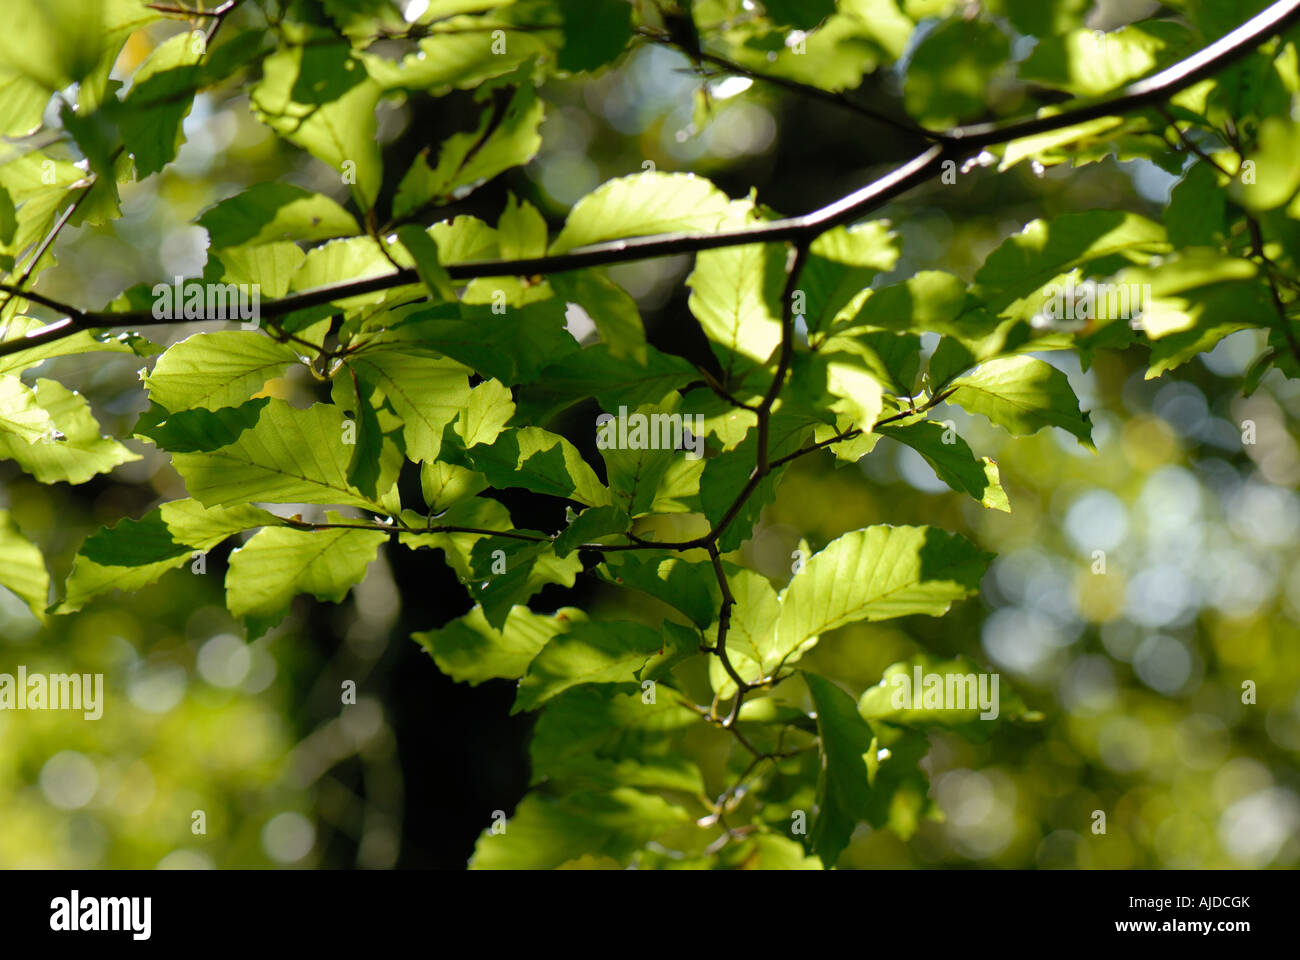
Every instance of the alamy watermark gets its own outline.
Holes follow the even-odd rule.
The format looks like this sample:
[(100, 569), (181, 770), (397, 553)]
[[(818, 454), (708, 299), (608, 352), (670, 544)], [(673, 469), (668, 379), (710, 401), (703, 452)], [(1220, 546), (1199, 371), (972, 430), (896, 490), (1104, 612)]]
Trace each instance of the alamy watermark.
[(186, 282), (178, 275), (172, 284), (158, 283), (150, 289), (153, 297), (152, 316), (159, 320), (240, 320), (245, 329), (256, 329), (260, 315), (260, 286), (256, 284)]
[(699, 414), (655, 413), (651, 414), (635, 413), (629, 414), (626, 406), (620, 406), (617, 415), (605, 413), (597, 417), (597, 449), (668, 450), (685, 449), (687, 459), (701, 459), (704, 451), (704, 417)]
[(1141, 319), (1151, 302), (1151, 284), (1115, 283), (1085, 281), (1077, 284), (1070, 278), (1063, 286), (1053, 283), (1043, 288), (1046, 299), (1035, 320), (1041, 325), (1066, 329), (1072, 324), (1079, 327), (1094, 319), (1123, 319), (1133, 322)]
[(151, 897), (82, 897), (75, 888), (68, 897), (54, 898), (51, 902), (50, 930), (59, 932), (104, 931), (129, 931), (135, 941), (149, 940), (151, 936)]
[(899, 673), (890, 678), (890, 685), (894, 688), (891, 697), (891, 704), (895, 710), (981, 710), (980, 719), (996, 719), (999, 714), (999, 692), (1000, 674), (926, 673), (919, 664), (914, 666), (912, 674)]
[(29, 674), (25, 665), (18, 665), (16, 674), (0, 673), (0, 710), (80, 710), (86, 720), (99, 720), (103, 712), (103, 674)]

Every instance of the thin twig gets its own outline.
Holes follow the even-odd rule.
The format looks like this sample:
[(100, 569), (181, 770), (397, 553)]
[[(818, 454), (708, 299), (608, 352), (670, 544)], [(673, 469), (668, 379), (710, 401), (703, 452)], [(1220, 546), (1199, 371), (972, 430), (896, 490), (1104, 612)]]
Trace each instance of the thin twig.
[[(6, 297), (0, 304), (1, 312), (23, 287), (32, 274), (40, 260), (77, 210), (89, 195), (96, 183), (98, 178), (92, 175), (90, 180), (80, 191), (77, 197), (67, 206), (27, 261), (23, 270), (13, 283), (14, 293), (5, 288)], [(114, 161), (122, 147), (113, 153)]]
[[(749, 688), (748, 684), (737, 672), (728, 655), (726, 645), (731, 619), (731, 611), (735, 601), (723, 568), (716, 543), (709, 543), (707, 547), (710, 559), (721, 593), (717, 638), (713, 651), (719, 658), (726, 672), (737, 687), (736, 701), (740, 700)], [(734, 721), (723, 724), (729, 727)]]
[(906, 134), (932, 141), (943, 141), (950, 137), (944, 133), (925, 129), (907, 120), (894, 118), (872, 108), (855, 102), (844, 95), (776, 75), (759, 72), (718, 55), (699, 49), (686, 49), (666, 32), (644, 27), (638, 30), (639, 35), (652, 42), (677, 49), (694, 60), (711, 64), (725, 72), (784, 89), (807, 99), (813, 99), (876, 121)]
[[(1274, 272), (1282, 273), (1281, 269), (1269, 258), (1265, 250), (1262, 229), (1258, 220), (1251, 212), (1243, 207), (1243, 213), (1250, 235), (1253, 252), (1262, 262), (1272, 301), (1279, 318), (1280, 329), (1294, 358), (1300, 363), (1300, 343), (1297, 339), (1280, 297)], [(1240, 162), (1245, 160), (1245, 152), (1239, 136), (1236, 123), (1230, 115), (1227, 122), (1226, 136), (1238, 156)]]
[(773, 461), (770, 468), (774, 469), (806, 455), (858, 436), (866, 432), (873, 432), (880, 427), (928, 411), (946, 400), (955, 392), (956, 388), (951, 388), (933, 397), (921, 406), (894, 414), (876, 421), (870, 431), (865, 431), (861, 428), (855, 428), (823, 441), (818, 442)]

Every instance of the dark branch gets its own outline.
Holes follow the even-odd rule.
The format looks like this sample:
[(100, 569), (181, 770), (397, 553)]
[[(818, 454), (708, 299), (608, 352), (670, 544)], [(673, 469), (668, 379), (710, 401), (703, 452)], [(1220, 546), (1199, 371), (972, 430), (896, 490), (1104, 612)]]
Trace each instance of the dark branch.
[[(826, 230), (855, 220), (932, 177), (946, 160), (962, 160), (981, 149), (1027, 136), (1057, 130), (1100, 117), (1115, 115), (1163, 103), (1168, 97), (1213, 74), (1249, 53), (1257, 45), (1300, 18), (1300, 0), (1279, 0), (1270, 7), (1195, 54), (1150, 77), (1129, 85), (1114, 97), (1057, 114), (1006, 123), (971, 125), (950, 130), (944, 139), (878, 179), (819, 210), (800, 216), (753, 225), (743, 229), (709, 234), (677, 233), (627, 239), (592, 245), (562, 254), (516, 260), (496, 260), (447, 265), (451, 279), (547, 274), (758, 242), (809, 241)], [(389, 274), (327, 286), (262, 304), (261, 316), (273, 318), (352, 296), (420, 283), (415, 269), (405, 269)], [(75, 322), (57, 330), (51, 327), (21, 340), (0, 343), (0, 357), (85, 329), (159, 321), (139, 313), (89, 312), (30, 297), (35, 302), (67, 313)]]

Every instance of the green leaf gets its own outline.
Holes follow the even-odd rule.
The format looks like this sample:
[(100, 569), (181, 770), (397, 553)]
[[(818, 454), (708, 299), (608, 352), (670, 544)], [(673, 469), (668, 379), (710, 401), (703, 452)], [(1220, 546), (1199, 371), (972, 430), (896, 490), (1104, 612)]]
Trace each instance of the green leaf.
[(920, 271), (901, 283), (884, 287), (870, 294), (847, 327), (863, 325), (904, 332), (963, 333), (962, 328), (954, 328), (953, 323), (961, 313), (966, 300), (966, 284), (959, 278), (941, 271)]
[[(368, 565), (375, 560), (379, 547), (389, 538), (385, 532), (351, 529), (299, 530), (281, 526), (270, 526), (261, 530), (231, 554), (225, 582), (228, 608), (234, 617), (248, 620), (250, 639), (255, 639), (282, 619), (294, 597), (300, 593), (309, 593), (321, 600), (340, 604), (350, 589), (364, 578)], [(327, 523), (357, 522), (332, 511), (327, 513)]]
[[(921, 357), (921, 338), (915, 334), (897, 334), (887, 330), (857, 327), (838, 331), (821, 342), (818, 351), (830, 358), (827, 362), (833, 365), (856, 367), (870, 374), (885, 392), (898, 397), (909, 397), (915, 395)], [(796, 364), (801, 361), (796, 354)]]
[[(292, 291), (302, 291), (338, 283), (340, 279), (357, 280), (394, 273), (395, 269), (381, 246), (372, 237), (355, 237), (329, 241), (309, 251), (301, 266), (294, 274), (291, 283)], [(352, 312), (381, 302), (396, 291), (390, 290), (341, 297), (331, 302), (348, 312)]]
[(1042, 38), (1060, 34), (1081, 25), (1092, 4), (1091, 0), (1002, 0), (1008, 17), (1019, 32)]
[(641, 624), (629, 621), (584, 621), (571, 624), (568, 630), (552, 638), (531, 663), (519, 687), (512, 713), (532, 710), (563, 691), (580, 684), (624, 684), (636, 682), (636, 673), (648, 658), (660, 649), (663, 641), (660, 633)]
[(940, 391), (948, 385), (954, 377), (976, 365), (977, 361), (975, 356), (969, 348), (958, 339), (953, 337), (943, 337), (930, 358), (927, 373), (931, 390)]
[(630, 526), (630, 519), (625, 510), (617, 506), (609, 505), (589, 508), (576, 515), (569, 510), (568, 524), (554, 542), (554, 548), (557, 556), (563, 558), (583, 544), (603, 538), (626, 533)]
[(610, 505), (612, 501), (610, 493), (574, 446), (564, 438), (538, 427), (509, 428), (500, 434), (493, 443), (474, 446), (467, 451), (472, 467), (486, 476), (494, 487), (520, 487), (536, 492), (569, 499), (590, 506)]
[(643, 365), (647, 362), (647, 347), (641, 317), (635, 301), (628, 294), (599, 271), (589, 269), (570, 273), (552, 275), (550, 282), (557, 295), (568, 302), (578, 304), (592, 321), (612, 357), (628, 357)]
[(6, 375), (0, 377), (0, 440), (14, 443), (18, 442), (30, 444), (53, 438), (55, 427), (48, 413), (40, 407), (33, 391), (16, 376)]
[(415, 633), (412, 638), (432, 656), (441, 672), (458, 682), (465, 682), (473, 686), (490, 679), (517, 679), (523, 676), (529, 664), (552, 637), (568, 628), (571, 623), (585, 620), (586, 614), (576, 608), (563, 608), (553, 614), (538, 614), (521, 605), (511, 608), (503, 629), (497, 629), (487, 622), (481, 607), (476, 608), (436, 630)]
[(967, 444), (953, 429), (933, 421), (923, 421), (905, 426), (888, 426), (881, 428), (880, 432), (910, 446), (924, 457), (939, 478), (956, 491), (968, 493), (986, 507), (1010, 513), (1009, 501), (1000, 483), (998, 467), (989, 457), (976, 458)]
[(1219, 183), (1219, 174), (1210, 163), (1196, 162), (1173, 189), (1164, 219), (1168, 232), (1169, 241), (1177, 247), (1192, 246), (1218, 246), (1226, 232), (1226, 195)]
[(475, 132), (454, 134), (442, 142), (436, 167), (430, 168), (425, 151), (418, 155), (399, 185), (393, 208), (394, 218), (405, 218), (430, 204), (441, 205), (464, 198), (475, 188), (511, 168), (528, 163), (536, 154), (542, 142), (538, 129), (544, 118), (544, 106), (531, 84), (525, 83), (518, 87), (508, 105), (501, 111), (491, 108), (484, 111)]
[[(602, 753), (584, 751), (562, 753), (559, 757), (549, 758), (541, 778), (553, 791), (558, 785), (565, 793), (586, 790), (613, 790), (620, 787), (636, 787), (645, 790), (670, 790), (700, 797), (706, 790), (699, 767), (679, 753), (662, 752), (664, 739), (638, 730), (625, 738), (623, 744), (608, 748)], [(644, 752), (632, 753), (642, 742), (648, 745)], [(559, 869), (587, 869), (579, 866), (562, 865)], [(611, 860), (609, 869), (617, 869), (617, 863)], [(534, 760), (534, 771), (539, 768)]]
[[(931, 786), (921, 762), (931, 750), (931, 741), (925, 732), (904, 727), (895, 727), (879, 722), (868, 722), (876, 736), (875, 749), (866, 758), (871, 791), (866, 820), (876, 829), (888, 828), (905, 841), (911, 839), (919, 827), (921, 819), (930, 815), (934, 804), (930, 798)], [(888, 755), (882, 756), (882, 750), (888, 750)]]
[[(456, 527), (507, 532), (516, 530), (508, 510), (498, 501), (488, 498), (475, 496), (455, 503), (427, 523), (430, 527)], [(426, 548), (443, 550), (449, 567), (455, 572), (463, 583), (473, 579), (473, 547), (490, 534), (454, 532), (416, 533), (402, 532), (398, 534), (399, 542), (412, 549)], [(401, 517), (406, 526), (416, 529), (426, 524), (426, 518), (412, 511), (403, 511)]]
[(765, 0), (763, 7), (768, 17), (775, 23), (786, 24), (799, 29), (807, 30), (815, 27), (827, 17), (835, 13), (836, 7), (834, 0)]
[(717, 617), (720, 599), (716, 580), (708, 564), (692, 562), (675, 555), (657, 551), (608, 553), (604, 563), (595, 569), (596, 574), (606, 582), (639, 590), (681, 611), (702, 629), (709, 627)]
[(134, 74), (131, 88), (120, 108), (111, 111), (120, 126), (124, 147), (135, 158), (137, 180), (161, 170), (175, 159), (178, 147), (183, 140), (182, 124), (192, 107), (205, 38), (200, 30), (175, 35), (157, 46)]
[(24, 537), (9, 511), (0, 509), (0, 586), (7, 588), (24, 601), (35, 616), (42, 620), (48, 603), (50, 578), (40, 549)]
[[(1267, 285), (1257, 280), (1215, 284), (1173, 300), (1172, 306), (1191, 326), (1162, 335), (1151, 343), (1151, 357), (1146, 379), (1152, 379), (1214, 348), (1217, 343), (1232, 333), (1252, 327), (1264, 329), (1277, 323), (1277, 315)], [(1143, 316), (1144, 326), (1156, 318)]]
[(836, 13), (796, 43), (791, 31), (762, 20), (754, 20), (726, 32), (734, 44), (729, 52), (730, 58), (753, 70), (775, 75), (830, 91), (844, 91), (858, 87), (866, 74), (902, 55), (914, 25), (911, 19), (903, 14), (894, 0), (843, 0)]
[(868, 817), (871, 803), (870, 765), (874, 765), (876, 757), (876, 741), (871, 729), (858, 713), (852, 698), (832, 682), (806, 671), (803, 676), (808, 686), (816, 714), (821, 756), (817, 785), (817, 809), (808, 837), (808, 845), (827, 867), (833, 867), (847, 845), (858, 822)]
[(514, 415), (515, 407), (511, 390), (495, 379), (487, 379), (475, 386), (469, 393), (467, 402), (460, 412), (455, 424), (455, 430), (467, 449), (477, 445), (493, 443)]
[[(1079, 165), (1090, 161), (1084, 145), (1094, 146), (1107, 143), (1127, 126), (1125, 119), (1120, 117), (1103, 117), (1015, 139), (1003, 146), (998, 171), (1002, 172), (1027, 159), (1038, 160), (1043, 167), (1069, 162)], [(1045, 117), (1060, 113), (1060, 107), (1043, 107), (1038, 114)]]
[[(20, 205), (26, 201), (71, 188), (80, 188), (88, 182), (85, 170), (69, 161), (50, 157), (37, 149), (6, 159), (0, 166), (0, 184), (4, 185), (16, 205)], [(50, 191), (49, 187), (59, 187), (60, 191)]]
[(989, 89), (995, 76), (1009, 59), (1010, 47), (1006, 36), (995, 26), (987, 21), (955, 17), (942, 22), (925, 35), (914, 51), (908, 64), (904, 85), (904, 102), (909, 113), (925, 125), (935, 128), (948, 127), (984, 112)]
[(282, 45), (263, 61), (263, 79), (250, 90), (250, 99), (259, 118), (281, 136), (304, 149), (342, 174), (343, 182), (352, 185), (360, 206), (373, 207), (382, 179), (382, 160), (376, 133), (376, 107), (383, 88), (367, 75), (364, 61), (352, 56), (348, 45), (322, 30)]
[(378, 498), (380, 489), (391, 489), (398, 479), (405, 456), (397, 441), (402, 437), (403, 421), (391, 408), (382, 388), (371, 378), (365, 378), (349, 371), (343, 375), (334, 377), (331, 384), (333, 404), (344, 412), (342, 442), (351, 447), (346, 478), (363, 496), (373, 500)]
[[(1151, 340), (1158, 340), (1198, 325), (1247, 320), (1253, 312), (1249, 307), (1252, 295), (1268, 292), (1256, 279), (1260, 269), (1252, 261), (1205, 247), (1193, 247), (1178, 251), (1150, 266), (1127, 268), (1114, 276), (1114, 287), (1135, 291), (1136, 304), (1130, 304), (1133, 324), (1139, 325)], [(1123, 317), (1122, 303), (1113, 304), (1098, 294), (1094, 311), (1098, 315), (1095, 326)], [(1259, 326), (1269, 326), (1270, 318), (1261, 316)], [(1243, 303), (1235, 307), (1232, 300), (1239, 298)]]
[(699, 253), (687, 282), (691, 289), (689, 308), (697, 319), (722, 367), (724, 383), (729, 383), (753, 369), (766, 363), (781, 342), (782, 296), (785, 283), (787, 250), (784, 244), (756, 244), (729, 247)]
[(545, 220), (535, 207), (525, 201), (520, 201), (509, 192), (505, 208), (498, 222), (497, 233), (501, 258), (516, 259), (539, 257), (545, 254), (547, 245), (547, 228)]
[(1188, 50), (1192, 37), (1186, 28), (1170, 21), (1148, 21), (1140, 24), (1130, 24), (1112, 32), (1079, 28), (1064, 35), (1042, 37), (1030, 55), (1019, 67), (1021, 79), (1084, 97), (1099, 97), (1114, 90), (1160, 66), (1171, 63)]
[(591, 71), (603, 66), (617, 58), (632, 37), (632, 8), (622, 0), (556, 0), (563, 18), (564, 42), (558, 57), (559, 69), (569, 71)]
[(547, 365), (577, 350), (577, 344), (565, 328), (564, 303), (553, 298), (500, 312), (488, 306), (461, 304), (444, 304), (411, 314), (403, 325), (385, 336), (415, 340), (470, 367), (480, 374), (510, 385), (533, 382)]
[(185, 565), (196, 551), (205, 553), (230, 536), (248, 529), (278, 522), (277, 518), (265, 511), (251, 506), (206, 508), (191, 498), (163, 503), (140, 520), (124, 519), (114, 526), (99, 531), (86, 540), (77, 556), (67, 581), (65, 598), (57, 608), (57, 613), (71, 613), (81, 609), (90, 599), (114, 589), (135, 591), (155, 581), (166, 572)]
[(883, 403), (883, 386), (880, 379), (881, 360), (875, 353), (851, 337), (837, 335), (825, 341), (816, 354), (797, 354), (793, 370), (792, 388), (789, 393), (789, 404), (781, 406), (782, 411), (789, 413), (796, 404), (802, 403), (814, 416), (829, 422), (835, 419), (834, 414), (843, 414), (857, 427), (870, 432), (881, 412)]
[(255, 424), (263, 409), (270, 402), (269, 398), (254, 398), (239, 406), (212, 411), (201, 409), (171, 413), (157, 404), (151, 404), (150, 408), (141, 414), (133, 429), (134, 435), (150, 440), (160, 448), (173, 452), (193, 452), (214, 450), (234, 442), (242, 432)]
[[(83, 155), (89, 171), (102, 180), (100, 186), (101, 198), (114, 217), (120, 215), (117, 185), (117, 166), (114, 154), (120, 139), (120, 129), (109, 117), (107, 110), (93, 112), (87, 115), (78, 113), (70, 104), (62, 104), (59, 111), (60, 121)], [(110, 101), (110, 109), (116, 101)]]
[(656, 697), (653, 703), (643, 702), (640, 689), (633, 693), (610, 695), (608, 687), (587, 686), (572, 688), (549, 701), (537, 717), (529, 752), (532, 763), (532, 785), (575, 773), (575, 758), (614, 761), (629, 759), (638, 763), (671, 758), (676, 735), (699, 722), (698, 715), (681, 705), (671, 696)]
[(195, 222), (208, 231), (211, 248), (217, 249), (245, 245), (257, 245), (283, 240), (309, 241), (356, 235), (362, 231), (354, 218), (331, 198), (289, 184), (277, 183), (260, 183), (207, 209)]
[(257, 501), (349, 505), (388, 513), (386, 506), (362, 495), (346, 478), (352, 449), (345, 443), (344, 414), (337, 407), (318, 403), (302, 411), (279, 399), (270, 399), (261, 407), (251, 425), (223, 445), (207, 448), (213, 437), (220, 441), (211, 424), (172, 418), (180, 422), (175, 439), (190, 445), (192, 452), (173, 453), (173, 466), (182, 475), (193, 498), (209, 506)]
[(19, 72), (0, 66), (0, 136), (15, 138), (28, 136), (39, 128), (44, 111), (51, 97), (51, 90), (38, 81)]
[(13, 435), (0, 434), (0, 457), (11, 457), (41, 483), (84, 483), (97, 474), (109, 472), (120, 464), (139, 460), (140, 456), (113, 439), (101, 435), (99, 426), (85, 398), (54, 380), (39, 379), (35, 385), (34, 399), (49, 416), (58, 438), (43, 442), (28, 443)]
[(654, 513), (660, 515), (694, 513), (698, 508), (699, 485), (705, 463), (704, 459), (692, 459), (685, 456), (671, 461), (659, 486), (658, 495), (653, 505)]
[(1075, 436), (1082, 445), (1092, 449), (1091, 422), (1088, 414), (1082, 411), (1066, 374), (1046, 362), (1030, 356), (1014, 356), (994, 359), (983, 364), (974, 371), (953, 381), (954, 392), (948, 401), (972, 413), (979, 413), (1016, 436), (1031, 435), (1046, 426), (1060, 427)]
[(803, 314), (811, 340), (816, 333), (828, 331), (838, 315), (859, 300), (877, 274), (894, 268), (899, 255), (897, 236), (890, 232), (888, 221), (875, 221), (848, 228), (839, 227), (821, 234), (810, 247), (810, 254), (801, 274), (795, 296), (802, 292), (805, 299), (802, 312), (796, 307), (796, 313)]
[[(512, 608), (525, 603), (548, 583), (572, 588), (575, 577), (584, 565), (576, 552), (561, 557), (550, 542), (530, 542), (511, 537), (484, 537), (473, 544), (470, 553), (470, 575), (466, 578), (468, 591), (481, 606), (487, 622), (499, 630), (505, 624)], [(536, 531), (518, 531), (541, 537)]]
[(13, 242), (17, 227), (16, 210), (12, 199), (7, 189), (0, 185), (0, 245), (7, 245)]
[(1263, 119), (1258, 132), (1255, 147), (1247, 156), (1241, 173), (1231, 180), (1228, 191), (1233, 200), (1255, 213), (1278, 208), (1292, 198), (1300, 187), (1300, 166), (1295, 161), (1300, 152), (1300, 125), (1287, 118), (1273, 116)]
[(730, 215), (731, 200), (708, 180), (693, 175), (648, 171), (610, 180), (578, 201), (571, 211), (560, 234), (552, 244), (550, 252), (556, 254), (607, 240), (676, 231), (713, 231)]
[(439, 250), (436, 242), (422, 226), (409, 224), (399, 228), (396, 235), (414, 260), (421, 280), (432, 294), (444, 301), (456, 301), (456, 295), (449, 275), (439, 260)]
[[(546, 782), (552, 785), (562, 784), (565, 790), (629, 787), (653, 790), (671, 790), (699, 796), (704, 791), (703, 776), (697, 764), (679, 755), (672, 754), (644, 759), (623, 757), (619, 758), (607, 758), (583, 754), (570, 754), (548, 768)], [(611, 861), (610, 870), (618, 866)], [(562, 865), (559, 869), (570, 869)]]
[[(715, 438), (724, 450), (731, 450), (744, 440), (757, 421), (756, 415), (751, 411), (738, 408), (729, 401), (718, 396), (706, 387), (701, 386), (683, 392), (684, 402), (703, 419), (705, 437)], [(737, 398), (747, 403), (761, 401), (761, 395), (748, 398), (737, 394)]]
[(700, 378), (691, 363), (648, 346), (646, 363), (640, 364), (630, 357), (615, 357), (607, 344), (595, 344), (572, 352), (541, 370), (534, 383), (522, 389), (517, 399), (518, 419), (545, 422), (574, 403), (593, 396), (604, 410), (616, 410), (621, 406), (636, 407), (646, 404), (658, 404), (674, 391)]
[(0, 35), (0, 66), (27, 76), (49, 91), (60, 90), (88, 75), (99, 62), (104, 42), (105, 17), (102, 3), (97, 0), (12, 0), (6, 7), (6, 28)]
[[(675, 397), (670, 402), (660, 405), (643, 405), (630, 414), (623, 407), (618, 415), (604, 414), (608, 419), (597, 421), (597, 446), (606, 465), (609, 487), (617, 504), (632, 518), (652, 512), (664, 477), (673, 461), (688, 454), (678, 449), (675, 444), (691, 442), (686, 434), (692, 423), (677, 412), (679, 403)], [(627, 429), (627, 436), (620, 436), (622, 428)]]
[(453, 17), (438, 24), (441, 30), (419, 40), (417, 51), (395, 62), (371, 53), (361, 54), (371, 75), (384, 89), (406, 89), (439, 96), (451, 88), (473, 90), (488, 80), (513, 72), (524, 62), (530, 62), (547, 49), (551, 36), (546, 33), (511, 30), (512, 24), (501, 18)]
[[(22, 254), (48, 234), (54, 223), (59, 212), (69, 202), (68, 191), (50, 190), (29, 199), (17, 208), (17, 227), (12, 242), (0, 246), (0, 270), (13, 273), (16, 265), (23, 263)], [(16, 297), (5, 304), (5, 311), (15, 312), (22, 301)], [(9, 187), (15, 203), (19, 202), (18, 195)]]
[(551, 869), (585, 855), (610, 857), (623, 864), (650, 840), (670, 830), (688, 824), (692, 820), (686, 810), (659, 797), (622, 786), (616, 789), (574, 793), (558, 799), (532, 792), (522, 800), (503, 832), (486, 831), (480, 836), (469, 864), (471, 869)]
[(813, 555), (780, 595), (781, 613), (774, 642), (763, 658), (764, 669), (772, 668), (813, 638), (857, 620), (875, 621), (919, 614), (938, 616), (946, 613), (952, 603), (974, 594), (990, 558), (962, 537), (929, 527), (878, 525), (844, 534)]
[(364, 41), (384, 32), (403, 30), (405, 22), (397, 4), (392, 0), (322, 0), (322, 7), (344, 35)]
[(421, 466), (421, 487), (425, 502), (431, 513), (440, 512), (461, 501), (479, 493), (488, 488), (487, 480), (482, 475), (463, 467), (442, 461), (426, 461)]
[(791, 839), (775, 833), (761, 832), (739, 843), (728, 844), (718, 855), (718, 869), (743, 869), (788, 871), (793, 870), (824, 870), (824, 865), (819, 858), (807, 855), (801, 845)]
[(472, 397), (465, 367), (434, 352), (400, 344), (383, 345), (353, 354), (346, 362), (362, 382), (379, 387), (401, 420), (407, 456), (416, 462), (438, 459), (444, 430), (461, 412)]
[(964, 658), (941, 660), (922, 655), (891, 665), (885, 669), (878, 685), (868, 688), (859, 699), (856, 709), (864, 719), (923, 729), (934, 726), (954, 728), (976, 740), (985, 740), (997, 721), (1019, 718), (1034, 719), (1039, 715), (1029, 713), (1020, 697), (1004, 685), (999, 674), (990, 674)]
[[(204, 280), (209, 283), (233, 283), (257, 286), (259, 299), (283, 297), (288, 290), (294, 275), (305, 261), (306, 255), (295, 243), (288, 241), (274, 241), (269, 243), (229, 248), (210, 253), (204, 269)], [(260, 324), (260, 316), (252, 320)]]
[(195, 334), (169, 347), (159, 358), (152, 372), (142, 377), (152, 401), (171, 411), (199, 408), (213, 410), (238, 405), (262, 388), (268, 379), (282, 375), (287, 367), (299, 359), (292, 348), (258, 332), (236, 331)]
[(975, 276), (979, 292), (993, 311), (1000, 313), (1018, 300), (1039, 289), (1057, 277), (1085, 263), (1118, 254), (1133, 262), (1145, 262), (1153, 255), (1168, 252), (1164, 227), (1139, 215), (1120, 211), (1089, 211), (1061, 215), (1049, 221), (1036, 220), (1005, 241), (990, 255)]

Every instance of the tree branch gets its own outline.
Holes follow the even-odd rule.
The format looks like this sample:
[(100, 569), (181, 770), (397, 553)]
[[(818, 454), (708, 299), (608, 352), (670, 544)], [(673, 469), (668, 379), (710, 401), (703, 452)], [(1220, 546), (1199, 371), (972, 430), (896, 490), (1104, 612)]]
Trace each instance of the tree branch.
[(776, 370), (771, 384), (758, 407), (758, 433), (756, 474), (760, 479), (769, 472), (769, 438), (771, 410), (784, 385), (784, 380), (793, 362), (795, 317), (793, 303), (798, 281), (809, 254), (809, 242), (803, 241), (796, 245), (783, 293), (780, 351)]
[[(1300, 19), (1300, 0), (1278, 0), (1273, 5), (1198, 52), (1148, 78), (1130, 84), (1113, 97), (1056, 114), (1005, 123), (978, 124), (952, 129), (942, 140), (880, 178), (818, 210), (803, 215), (718, 233), (670, 233), (595, 244), (562, 254), (514, 260), (493, 260), (447, 265), (451, 279), (546, 274), (759, 242), (810, 241), (822, 232), (857, 219), (934, 176), (946, 160), (961, 160), (982, 149), (1031, 135), (1058, 130), (1089, 120), (1153, 106), (1246, 55), (1259, 43)], [(278, 317), (348, 297), (419, 283), (417, 271), (408, 268), (388, 274), (326, 286), (262, 304), (261, 316)], [(74, 323), (58, 328), (48, 327), (20, 340), (0, 343), (0, 357), (87, 329), (158, 321), (146, 314), (83, 311), (50, 301), (29, 299), (72, 316)]]
[(718, 656), (726, 672), (737, 687), (737, 692), (731, 718), (723, 725), (731, 726), (738, 711), (740, 702), (750, 687), (739, 674), (731, 662), (726, 649), (726, 643), (730, 625), (731, 611), (735, 601), (730, 589), (716, 544), (711, 542), (707, 546), (709, 556), (721, 593), (721, 600), (718, 624), (717, 639), (712, 651)]

